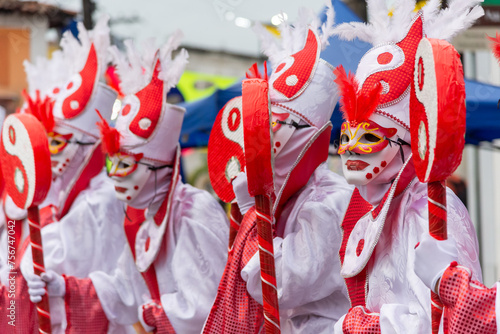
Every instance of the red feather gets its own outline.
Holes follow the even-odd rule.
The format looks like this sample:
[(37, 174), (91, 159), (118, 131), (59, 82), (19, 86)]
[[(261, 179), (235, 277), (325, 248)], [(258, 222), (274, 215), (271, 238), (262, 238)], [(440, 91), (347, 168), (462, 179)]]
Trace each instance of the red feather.
[(117, 76), (116, 68), (114, 65), (110, 65), (107, 69), (104, 76), (107, 84), (111, 87), (117, 91), (120, 97), (124, 97), (124, 95), (120, 88), (120, 79), (118, 75)]
[(368, 94), (360, 94), (358, 97), (358, 104), (357, 102), (358, 111), (356, 115), (357, 119), (355, 120), (359, 122), (367, 120), (376, 109), (379, 103), (383, 87), (379, 81), (368, 91)]
[(342, 65), (341, 65), (334, 69), (334, 73), (336, 77), (335, 81), (339, 88), (341, 96), (340, 101), (340, 108), (342, 112), (344, 120), (351, 122), (359, 122), (366, 121), (376, 109), (380, 100), (380, 96), (383, 88), (381, 84), (377, 83), (367, 94), (360, 94), (359, 84), (354, 75), (351, 72), (347, 75)]
[(498, 61), (500, 62), (500, 36), (498, 32), (497, 32), (495, 38), (489, 36), (485, 36), (492, 42), (491, 45), (491, 46), (493, 53), (497, 60)]
[(340, 107), (344, 120), (349, 121), (356, 119), (357, 105), (357, 93), (359, 85), (356, 79), (353, 74), (349, 72), (349, 74), (347, 75), (342, 65), (337, 66), (333, 72), (336, 76), (335, 82), (338, 86), (340, 91), (341, 96), (340, 101)]
[(99, 126), (101, 135), (102, 147), (103, 152), (109, 155), (114, 155), (119, 151), (120, 147), (120, 133), (114, 128), (110, 127), (107, 121), (105, 120), (97, 109), (95, 109), (97, 113), (101, 120), (101, 122), (95, 123)]
[(32, 97), (24, 90), (21, 92), (25, 99), (28, 106), (26, 111), (36, 117), (43, 125), (47, 132), (47, 133), (52, 132), (55, 124), (53, 113), (54, 102), (51, 98), (47, 96), (42, 100), (40, 96), (40, 92), (38, 89), (36, 92), (36, 99), (32, 99)]

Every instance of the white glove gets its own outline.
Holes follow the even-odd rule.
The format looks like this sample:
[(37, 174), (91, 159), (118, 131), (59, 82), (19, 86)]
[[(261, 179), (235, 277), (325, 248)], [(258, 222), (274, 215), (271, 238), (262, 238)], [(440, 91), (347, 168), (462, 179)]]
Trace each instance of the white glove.
[(423, 233), (420, 237), (420, 242), (415, 250), (414, 270), (416, 274), (424, 283), (430, 289), (437, 293), (436, 289), (436, 285), (444, 272), (447, 269), (451, 262), (458, 260), (458, 255), (456, 243), (453, 239), (441, 240), (437, 240), (435, 239), (427, 233)]
[(65, 280), (62, 276), (51, 270), (49, 270), (45, 273), (43, 273), (39, 276), (34, 274), (28, 274), (26, 278), (27, 283), (28, 287), (28, 291), (30, 295), (30, 299), (33, 303), (37, 303), (41, 301), (43, 296), (46, 292), (45, 287), (47, 286), (48, 293), (50, 297), (64, 297), (65, 293)]
[(4, 210), (5, 214), (9, 219), (20, 220), (27, 218), (27, 211), (28, 210), (19, 208), (14, 202), (11, 197), (7, 195), (3, 204), (4, 206)]
[[(149, 318), (151, 313), (150, 307), (161, 309), (162, 313), (164, 311), (163, 310), (161, 306), (154, 302), (154, 301), (150, 300), (150, 301), (143, 304), (138, 307), (138, 310), (139, 320), (142, 326), (147, 333), (153, 333), (156, 328), (151, 326), (147, 323), (146, 318)], [(149, 315), (144, 314), (149, 312)], [(151, 319), (147, 319), (150, 320), (151, 322)]]
[(240, 172), (232, 181), (233, 190), (235, 194), (237, 203), (239, 208), (242, 215), (245, 215), (250, 208), (255, 205), (255, 200), (248, 192), (248, 183), (246, 173)]

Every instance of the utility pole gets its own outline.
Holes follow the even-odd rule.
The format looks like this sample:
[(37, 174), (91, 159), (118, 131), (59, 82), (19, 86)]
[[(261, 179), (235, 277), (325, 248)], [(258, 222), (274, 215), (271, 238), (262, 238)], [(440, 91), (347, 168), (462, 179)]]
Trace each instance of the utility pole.
[(96, 6), (93, 0), (82, 0), (83, 8), (83, 22), (86, 29), (89, 30), (93, 28), (93, 24), (92, 15), (94, 11), (96, 8)]

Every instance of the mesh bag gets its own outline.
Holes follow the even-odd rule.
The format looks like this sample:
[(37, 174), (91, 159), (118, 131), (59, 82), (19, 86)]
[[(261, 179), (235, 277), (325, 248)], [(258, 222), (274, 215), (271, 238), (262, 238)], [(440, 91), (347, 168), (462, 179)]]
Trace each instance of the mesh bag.
[(66, 334), (91, 333), (107, 333), (109, 322), (103, 310), (95, 289), (90, 278), (79, 279), (69, 276), (65, 277), (66, 283), (66, 293), (65, 298), (67, 317), (67, 327)]
[(379, 313), (370, 313), (366, 308), (361, 306), (356, 306), (358, 307), (351, 308), (345, 317), (342, 328), (345, 334), (377, 334), (381, 333), (379, 321)]
[(446, 326), (449, 334), (455, 334), (478, 333), (484, 334), (497, 333), (495, 310), (496, 288), (488, 289), (482, 284), (475, 281), (471, 281), (471, 273), (467, 268), (453, 264), (446, 269), (442, 277), (439, 288), (439, 295), (445, 307)]
[(232, 250), (229, 252), (228, 259), (218, 290), (217, 296), (206, 323), (203, 332), (205, 334), (218, 334), (222, 333), (231, 334), (239, 333), (246, 334), (251, 334), (259, 332), (263, 322), (263, 310), (261, 305), (251, 297), (246, 288), (246, 283), (241, 277), (241, 271), (258, 249), (258, 237), (257, 233), (255, 207), (252, 207), (247, 213), (243, 219), (238, 234), (235, 239)]
[(145, 322), (148, 326), (155, 327), (154, 333), (161, 334), (175, 334), (175, 330), (168, 319), (159, 301), (154, 301), (143, 306), (143, 317)]

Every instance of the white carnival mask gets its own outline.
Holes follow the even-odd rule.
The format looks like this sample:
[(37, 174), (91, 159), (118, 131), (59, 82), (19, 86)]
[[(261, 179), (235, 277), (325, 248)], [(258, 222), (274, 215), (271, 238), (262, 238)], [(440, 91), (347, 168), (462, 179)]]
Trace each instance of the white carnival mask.
[(138, 195), (144, 187), (152, 172), (148, 165), (141, 163), (143, 154), (130, 155), (119, 152), (111, 156), (108, 156), (106, 160), (106, 166), (108, 175), (113, 181), (117, 198), (125, 203), (130, 204)]
[(48, 136), (49, 148), (51, 155), (52, 171), (53, 177), (59, 177), (64, 173), (74, 157), (80, 145), (92, 145), (96, 143), (92, 142), (85, 142), (83, 133), (79, 131), (71, 131), (56, 125), (53, 131), (50, 132), (46, 135)]
[[(339, 151), (342, 162), (343, 173), (348, 183), (359, 186), (371, 183), (385, 183), (390, 181), (396, 175), (403, 160), (401, 159), (400, 163), (392, 163), (394, 159), (399, 159), (402, 152), (402, 145), (408, 144), (405, 140), (409, 132), (395, 123), (388, 120), (386, 122), (382, 116), (374, 115), (368, 120), (357, 124), (346, 122), (342, 123)], [(385, 175), (385, 177), (380, 177), (380, 175)]]

